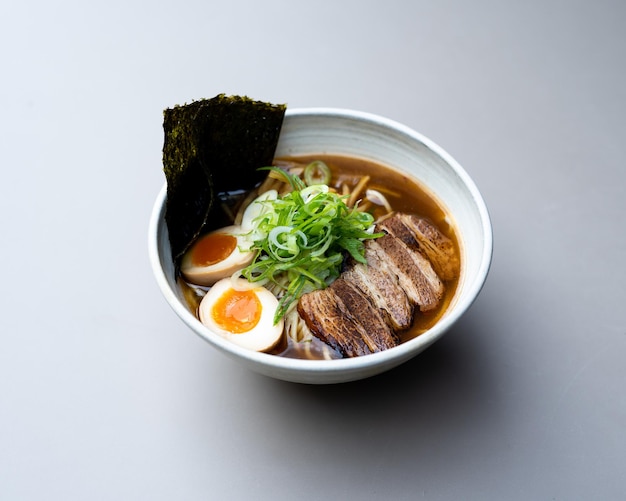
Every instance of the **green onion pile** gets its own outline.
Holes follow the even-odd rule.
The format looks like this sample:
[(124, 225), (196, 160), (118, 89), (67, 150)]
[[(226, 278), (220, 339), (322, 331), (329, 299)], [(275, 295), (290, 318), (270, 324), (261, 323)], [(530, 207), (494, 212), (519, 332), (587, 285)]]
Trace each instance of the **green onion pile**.
[(292, 304), (305, 293), (324, 288), (339, 277), (344, 256), (349, 255), (359, 262), (365, 263), (363, 240), (380, 237), (382, 233), (373, 233), (374, 217), (370, 214), (347, 206), (344, 201), (347, 197), (329, 191), (330, 172), (327, 166), (320, 162), (313, 162), (304, 171), (306, 183), (299, 177), (275, 167), (266, 168), (278, 172), (286, 178), (294, 190), (275, 199), (258, 202), (264, 204), (264, 210), (254, 221), (256, 236), (251, 250), (258, 251), (255, 260), (242, 271), (242, 275), (251, 282), (273, 283), (284, 289), (274, 320), (276, 324), (289, 310)]

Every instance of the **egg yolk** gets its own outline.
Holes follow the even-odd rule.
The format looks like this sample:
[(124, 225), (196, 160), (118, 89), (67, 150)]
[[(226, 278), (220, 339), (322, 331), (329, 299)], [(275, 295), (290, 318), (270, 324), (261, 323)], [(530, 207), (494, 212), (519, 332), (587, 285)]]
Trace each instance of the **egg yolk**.
[(235, 236), (221, 233), (211, 233), (198, 240), (194, 247), (192, 254), (192, 261), (194, 265), (200, 267), (213, 265), (227, 258), (233, 251), (237, 245), (237, 240)]
[(214, 321), (223, 329), (236, 334), (248, 332), (256, 326), (260, 319), (262, 311), (262, 305), (256, 294), (252, 290), (240, 291), (229, 289), (216, 301), (212, 309), (212, 316)]

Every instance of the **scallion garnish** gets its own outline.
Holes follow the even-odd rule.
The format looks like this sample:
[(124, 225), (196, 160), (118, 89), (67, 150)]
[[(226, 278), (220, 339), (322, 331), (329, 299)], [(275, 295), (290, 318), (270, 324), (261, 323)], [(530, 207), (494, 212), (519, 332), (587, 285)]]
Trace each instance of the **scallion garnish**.
[(316, 184), (329, 184), (331, 180), (331, 173), (330, 169), (325, 162), (319, 160), (315, 160), (307, 165), (304, 170), (304, 179), (306, 184), (310, 186)]
[(294, 190), (276, 199), (263, 201), (266, 210), (254, 220), (256, 238), (251, 249), (257, 251), (256, 260), (242, 271), (242, 275), (250, 281), (269, 281), (285, 289), (273, 322), (278, 322), (302, 294), (326, 287), (339, 276), (343, 260), (346, 253), (359, 262), (365, 263), (363, 240), (380, 237), (383, 233), (373, 233), (373, 216), (369, 213), (348, 207), (345, 202), (346, 197), (333, 193), (326, 184), (313, 184), (308, 186), (297, 176), (276, 168), (269, 168), (283, 174)]

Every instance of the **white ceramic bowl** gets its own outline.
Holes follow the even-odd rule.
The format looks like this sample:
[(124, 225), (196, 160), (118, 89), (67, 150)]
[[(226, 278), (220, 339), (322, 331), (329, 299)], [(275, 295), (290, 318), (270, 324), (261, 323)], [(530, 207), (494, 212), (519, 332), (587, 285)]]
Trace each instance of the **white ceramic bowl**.
[(189, 309), (176, 285), (164, 215), (165, 211), (166, 191), (165, 185), (155, 201), (149, 228), (149, 257), (156, 280), (168, 303), (187, 326), (202, 338), (221, 351), (258, 373), (287, 381), (320, 384), (337, 383), (365, 378), (393, 368), (417, 355), (443, 335), (468, 309), (479, 293), (487, 277), (492, 257), (492, 230), (487, 208), (476, 186), (464, 169), (446, 152), (427, 138), (399, 123), (371, 114), (340, 109), (313, 108), (287, 110), (275, 156), (331, 153), (358, 156), (373, 160), (409, 174), (429, 190), (453, 218), (460, 241), (462, 257), (461, 276), (454, 299), (440, 321), (427, 332), (394, 348), (379, 353), (348, 359), (317, 361), (292, 359), (250, 351), (239, 347), (214, 334), (199, 321)]

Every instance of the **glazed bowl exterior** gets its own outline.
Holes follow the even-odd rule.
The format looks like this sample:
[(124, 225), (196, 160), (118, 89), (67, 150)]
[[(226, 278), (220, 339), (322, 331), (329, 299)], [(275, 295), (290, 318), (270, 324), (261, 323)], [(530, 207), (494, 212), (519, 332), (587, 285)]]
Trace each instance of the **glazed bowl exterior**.
[(299, 360), (250, 351), (230, 343), (204, 326), (189, 309), (177, 285), (165, 221), (166, 186), (162, 188), (154, 204), (149, 227), (149, 259), (157, 282), (167, 302), (184, 323), (194, 332), (220, 351), (258, 373), (283, 380), (302, 383), (325, 384), (345, 382), (369, 377), (391, 369), (416, 356), (446, 333), (468, 309), (479, 294), (487, 277), (491, 262), (493, 243), (491, 222), (486, 205), (477, 187), (465, 170), (445, 151), (426, 137), (399, 123), (376, 115), (350, 110), (326, 108), (287, 109), (276, 152), (276, 157), (317, 154), (336, 154), (360, 157), (380, 163), (411, 176), (435, 198), (449, 215), (456, 230), (461, 250), (461, 275), (454, 298), (441, 319), (431, 329), (417, 337), (389, 350), (361, 357), (333, 360)]

